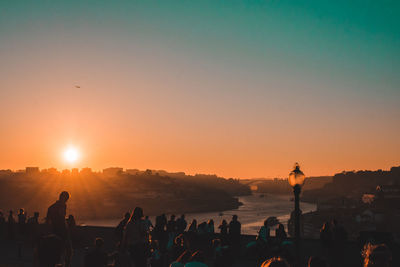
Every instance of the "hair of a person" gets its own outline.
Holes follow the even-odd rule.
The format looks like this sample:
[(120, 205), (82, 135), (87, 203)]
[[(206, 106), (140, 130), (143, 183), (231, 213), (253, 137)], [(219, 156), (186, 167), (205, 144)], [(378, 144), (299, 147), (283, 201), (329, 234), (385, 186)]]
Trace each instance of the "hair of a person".
[(262, 263), (261, 267), (290, 267), (290, 266), (286, 260), (280, 257), (274, 257), (267, 260)]
[(144, 215), (143, 214), (143, 209), (140, 207), (136, 207), (133, 212), (132, 215), (131, 219), (129, 220), (137, 220), (141, 219)]
[(67, 201), (70, 197), (70, 194), (66, 191), (64, 191), (60, 193), (59, 198), (61, 200)]
[(97, 248), (101, 248), (104, 244), (104, 239), (99, 237), (98, 236), (95, 240), (95, 247)]
[(198, 250), (194, 252), (191, 256), (189, 260), (189, 261), (194, 262), (200, 262), (204, 263), (205, 262), (205, 258), (204, 253), (200, 250)]
[(236, 214), (232, 216), (232, 218), (233, 220), (237, 220), (238, 218), (238, 216)]
[(188, 262), (192, 255), (189, 250), (185, 250), (176, 260), (176, 262), (181, 262), (179, 263), (186, 264)]
[(184, 236), (183, 234), (179, 234), (179, 235), (175, 237), (174, 242), (174, 244), (179, 245), (181, 245), (184, 241)]
[(388, 247), (384, 244), (381, 244), (373, 245), (369, 243), (364, 246), (363, 254), (364, 260), (364, 267), (389, 267), (391, 263), (392, 258), (392, 254)]
[(326, 260), (321, 257), (317, 256), (311, 256), (308, 261), (308, 267), (328, 267)]
[(325, 222), (322, 227), (321, 230), (321, 231), (324, 230), (329, 230), (330, 228), (330, 224), (327, 222)]

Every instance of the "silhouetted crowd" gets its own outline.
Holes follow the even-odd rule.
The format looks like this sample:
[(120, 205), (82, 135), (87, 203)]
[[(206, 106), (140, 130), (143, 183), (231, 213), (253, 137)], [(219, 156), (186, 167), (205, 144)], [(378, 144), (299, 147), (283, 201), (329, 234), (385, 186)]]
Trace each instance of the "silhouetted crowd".
[(16, 217), (14, 216), (14, 212), (10, 209), (7, 219), (2, 211), (0, 210), (0, 239), (13, 240), (17, 239), (20, 240), (29, 240), (33, 243), (34, 240), (38, 238), (39, 216), (39, 212), (34, 212), (33, 216), (28, 217), (24, 209), (21, 208), (18, 213)]
[[(320, 244), (323, 251), (322, 255), (309, 258), (306, 264), (301, 265), (296, 257), (295, 243), (292, 239), (288, 239), (283, 225), (276, 221), (275, 217), (268, 218), (261, 227), (255, 241), (244, 243), (241, 231), (241, 225), (237, 215), (233, 215), (229, 223), (224, 219), (216, 228), (213, 220), (199, 223), (194, 219), (189, 224), (183, 214), (177, 218), (173, 214), (169, 218), (164, 214), (155, 217), (155, 225), (144, 213), (142, 208), (136, 207), (132, 213), (128, 211), (114, 230), (114, 238), (115, 248), (111, 251), (105, 250), (105, 240), (100, 237), (95, 238), (93, 247), (86, 248), (83, 265), (87, 267), (184, 267), (195, 267), (214, 266), (218, 267), (239, 266), (247, 266), (246, 259), (252, 259), (252, 266), (273, 267), (307, 266), (312, 267), (341, 266), (332, 255), (343, 255), (345, 244), (347, 240), (347, 233), (344, 227), (335, 220), (329, 223), (324, 223), (320, 231)], [(7, 240), (17, 240), (27, 242), (32, 245), (34, 258), (33, 266), (46, 267), (63, 266), (67, 267), (71, 266), (71, 259), (73, 254), (74, 232), (76, 225), (74, 217), (70, 215), (66, 219), (67, 202), (70, 196), (68, 192), (63, 191), (60, 195), (58, 200), (48, 208), (46, 218), (47, 232), (39, 232), (39, 213), (35, 212), (32, 217), (28, 217), (24, 209), (20, 209), (15, 219), (11, 210), (7, 219), (0, 210), (0, 238)], [(387, 246), (383, 244), (374, 245), (368, 244), (363, 250), (364, 267), (380, 266), (384, 267), (391, 266), (391, 252)], [(271, 238), (270, 233), (274, 226), (276, 235)]]

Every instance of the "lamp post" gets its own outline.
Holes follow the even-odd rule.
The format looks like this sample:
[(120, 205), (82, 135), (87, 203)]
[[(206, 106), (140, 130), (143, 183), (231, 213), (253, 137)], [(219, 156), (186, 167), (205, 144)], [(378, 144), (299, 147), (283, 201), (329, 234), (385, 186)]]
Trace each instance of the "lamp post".
[(304, 185), (305, 177), (304, 173), (300, 170), (300, 166), (296, 162), (293, 170), (289, 175), (288, 180), (289, 184), (293, 187), (295, 207), (295, 241), (297, 253), (299, 253), (300, 229), (300, 217), (299, 196), (301, 191), (301, 187)]

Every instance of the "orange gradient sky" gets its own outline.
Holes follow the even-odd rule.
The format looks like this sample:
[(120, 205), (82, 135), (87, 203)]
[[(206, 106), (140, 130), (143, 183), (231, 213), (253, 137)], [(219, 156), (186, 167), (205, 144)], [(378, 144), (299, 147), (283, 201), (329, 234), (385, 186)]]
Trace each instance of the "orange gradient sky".
[[(116, 7), (105, 4), (90, 8), (84, 5), (60, 7), (48, 2), (40, 6), (3, 4), (0, 19), (1, 44), (0, 49), (0, 169), (19, 169), (28, 166), (67, 168), (88, 166), (98, 170), (112, 166), (132, 168), (216, 174), (227, 177), (286, 177), (295, 162), (299, 162), (307, 176), (330, 175), (344, 170), (387, 169), (400, 163), (400, 97), (398, 72), (400, 61), (398, 24), (390, 24), (397, 16), (386, 16), (382, 10), (372, 8), (367, 19), (377, 21), (374, 27), (362, 24), (365, 15), (361, 14), (343, 24), (338, 24), (342, 19), (334, 11), (326, 12), (322, 8), (308, 12), (287, 11), (285, 7), (266, 2), (263, 7), (246, 7), (235, 2), (229, 10), (211, 2), (199, 9), (194, 2), (172, 8), (162, 4), (150, 7), (147, 1), (137, 1), (135, 8), (122, 4)], [(80, 150), (81, 157), (75, 164), (68, 164), (62, 157), (64, 150), (71, 145)], [(265, 14), (270, 7), (274, 10), (267, 19)], [(226, 12), (223, 21), (220, 12)]]

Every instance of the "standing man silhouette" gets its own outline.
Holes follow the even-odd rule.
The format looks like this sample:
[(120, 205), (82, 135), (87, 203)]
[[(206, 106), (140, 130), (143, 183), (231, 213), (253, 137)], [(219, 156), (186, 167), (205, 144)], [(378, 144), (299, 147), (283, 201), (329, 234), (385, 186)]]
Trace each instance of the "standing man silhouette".
[(70, 236), (66, 222), (66, 207), (67, 209), (66, 203), (70, 197), (70, 195), (67, 191), (63, 191), (59, 196), (59, 200), (58, 200), (48, 208), (46, 219), (47, 223), (50, 225), (52, 232), (60, 238), (63, 242), (65, 246), (65, 266), (70, 267), (71, 258), (72, 254), (72, 246)]

